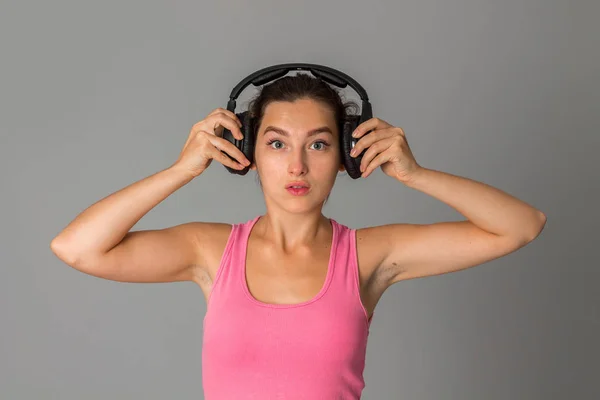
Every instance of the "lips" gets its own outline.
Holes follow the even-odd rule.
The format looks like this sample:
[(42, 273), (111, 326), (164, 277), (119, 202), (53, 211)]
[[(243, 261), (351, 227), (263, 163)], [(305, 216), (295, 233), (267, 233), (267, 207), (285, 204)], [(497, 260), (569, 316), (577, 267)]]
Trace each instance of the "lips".
[(307, 182), (299, 181), (294, 181), (296, 182), (291, 182), (285, 185), (286, 189), (293, 188), (309, 188), (310, 186)]

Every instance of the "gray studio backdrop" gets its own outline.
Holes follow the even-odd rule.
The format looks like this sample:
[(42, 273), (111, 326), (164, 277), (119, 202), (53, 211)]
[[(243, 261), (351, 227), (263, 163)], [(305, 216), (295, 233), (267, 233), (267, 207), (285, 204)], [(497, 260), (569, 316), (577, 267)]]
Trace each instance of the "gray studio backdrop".
[[(0, 399), (202, 399), (201, 370), (202, 320), (206, 309), (201, 290), (192, 283), (154, 284), (124, 284), (91, 277), (69, 268), (50, 252), (50, 240), (83, 209), (107, 195), (171, 165), (178, 155), (193, 124), (217, 107), (225, 107), (228, 93), (242, 77), (265, 66), (287, 62), (319, 63), (340, 69), (358, 80), (370, 94), (375, 115), (405, 130), (410, 145), (420, 165), (489, 183), (541, 209), (548, 217), (546, 228), (534, 243), (501, 259), (457, 273), (401, 282), (385, 293), (375, 312), (367, 354), (365, 399), (600, 399), (598, 382), (600, 325), (598, 240), (599, 60), (598, 1), (509, 0), (315, 1), (191, 2), (102, 1), (59, 1), (3, 2), (0, 17), (1, 246), (0, 295)], [(354, 181), (341, 172), (324, 213), (353, 228), (396, 222), (424, 223), (463, 219), (454, 209), (422, 193), (402, 186), (379, 170), (367, 179)], [(231, 175), (216, 161), (208, 171), (166, 199), (143, 218), (133, 229), (161, 228), (193, 220), (241, 222), (266, 211), (254, 171), (245, 177)], [(237, 105), (243, 108), (256, 89), (248, 88)], [(346, 98), (357, 98), (350, 88)]]

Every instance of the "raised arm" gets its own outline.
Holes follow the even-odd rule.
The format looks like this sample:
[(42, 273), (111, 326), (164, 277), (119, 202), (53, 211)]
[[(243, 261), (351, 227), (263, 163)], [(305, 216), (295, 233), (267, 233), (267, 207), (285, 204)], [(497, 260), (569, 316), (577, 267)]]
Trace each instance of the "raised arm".
[(134, 183), (95, 203), (80, 214), (58, 235), (51, 241), (51, 250), (65, 263), (82, 272), (105, 279), (132, 282), (162, 282), (186, 280), (192, 279), (193, 266), (202, 264), (200, 248), (201, 232), (209, 226), (205, 223), (195, 222), (183, 224), (159, 230), (130, 231), (140, 218), (169, 195), (192, 179), (190, 174), (176, 167), (172, 167)]
[(132, 282), (167, 282), (193, 279), (195, 270), (203, 265), (203, 250), (211, 236), (211, 229), (219, 224), (196, 222), (183, 224), (159, 230), (129, 231), (141, 218), (164, 199), (202, 173), (214, 159), (232, 168), (242, 168), (250, 163), (240, 150), (231, 143), (219, 136), (225, 127), (232, 131), (238, 140), (242, 138), (241, 123), (232, 112), (218, 107), (204, 119), (193, 126), (178, 160), (170, 167), (132, 184), (95, 203), (81, 213), (61, 232), (52, 241), (50, 247), (59, 258), (69, 265), (85, 273), (107, 279)]

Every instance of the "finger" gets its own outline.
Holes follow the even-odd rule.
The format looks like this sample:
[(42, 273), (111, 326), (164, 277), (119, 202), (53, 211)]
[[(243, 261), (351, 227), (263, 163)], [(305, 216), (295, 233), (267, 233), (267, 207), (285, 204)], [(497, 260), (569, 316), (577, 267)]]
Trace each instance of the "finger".
[(229, 110), (219, 107), (212, 111), (209, 115), (209, 116), (213, 116), (218, 114), (222, 114), (226, 115), (232, 119), (235, 120), (237, 124), (241, 127), (242, 123), (235, 113)]
[(213, 127), (216, 136), (222, 136), (223, 129), (218, 127), (224, 127), (230, 130), (235, 138), (239, 140), (243, 140), (243, 134), (237, 121), (237, 119), (233, 119), (223, 113), (219, 113), (221, 114), (217, 114), (213, 117), (214, 121), (213, 123), (214, 127)]
[(365, 178), (370, 175), (372, 171), (376, 168), (389, 160), (389, 157), (386, 152), (382, 152), (384, 153), (381, 153), (370, 162), (365, 170), (361, 175), (364, 179)]
[(235, 113), (226, 109), (221, 109), (224, 114), (228, 116), (232, 119), (241, 127), (242, 127), (242, 123), (241, 121)]
[(215, 159), (222, 163), (222, 164), (230, 167), (236, 169), (243, 169), (244, 165), (241, 164), (232, 159), (226, 154), (218, 149), (216, 149), (212, 155), (211, 155), (213, 159)]
[(209, 137), (210, 142), (217, 148), (222, 151), (223, 151), (243, 165), (249, 165), (249, 161), (243, 153), (233, 144), (225, 139), (219, 137), (213, 136)]
[(361, 171), (365, 170), (367, 165), (380, 153), (386, 150), (390, 147), (393, 142), (393, 139), (387, 139), (381, 140), (370, 146), (363, 156), (361, 162)]
[(356, 138), (360, 137), (372, 130), (377, 128), (380, 129), (386, 129), (392, 126), (384, 121), (376, 117), (373, 117), (357, 126), (357, 127), (353, 133), (352, 136)]
[(378, 130), (359, 139), (352, 150), (356, 151), (352, 154), (355, 157), (362, 153), (364, 149), (369, 147), (377, 141), (393, 136), (393, 132), (387, 128), (382, 130)]
[(207, 115), (209, 116), (219, 113), (223, 110), (225, 110), (221, 107), (218, 107), (214, 109)]

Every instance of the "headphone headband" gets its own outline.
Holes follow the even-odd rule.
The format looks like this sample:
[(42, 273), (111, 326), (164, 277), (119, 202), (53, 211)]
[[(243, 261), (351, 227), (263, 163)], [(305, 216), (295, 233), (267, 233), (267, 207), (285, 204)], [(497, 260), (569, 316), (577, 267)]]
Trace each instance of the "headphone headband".
[(244, 89), (251, 84), (255, 86), (260, 86), (280, 78), (286, 75), (292, 70), (300, 70), (309, 71), (312, 75), (338, 87), (344, 88), (349, 84), (359, 96), (362, 101), (362, 113), (363, 117), (372, 114), (371, 107), (366, 90), (355, 80), (347, 74), (333, 68), (322, 65), (305, 63), (286, 63), (271, 66), (261, 69), (251, 74), (238, 83), (231, 92), (227, 107), (228, 110), (234, 112), (236, 105), (236, 100)]

